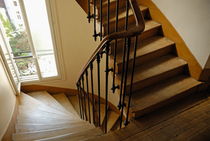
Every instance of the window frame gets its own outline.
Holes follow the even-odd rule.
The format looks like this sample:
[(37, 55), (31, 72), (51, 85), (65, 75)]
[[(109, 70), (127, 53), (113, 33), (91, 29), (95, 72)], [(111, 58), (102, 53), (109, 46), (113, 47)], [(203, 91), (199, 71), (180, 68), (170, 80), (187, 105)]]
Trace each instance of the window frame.
[(51, 6), (51, 0), (45, 0), (47, 13), (48, 17), (49, 24), (52, 41), (54, 54), (57, 71), (57, 76), (55, 76), (44, 78), (41, 76), (41, 72), (38, 61), (38, 55), (37, 55), (33, 44), (31, 32), (30, 30), (26, 12), (24, 4), (24, 0), (19, 0), (20, 7), (22, 14), (24, 22), (26, 29), (27, 35), (28, 33), (29, 42), (31, 46), (32, 53), (34, 57), (35, 63), (37, 68), (38, 80), (34, 80), (23, 82), (22, 83), (22, 84), (26, 84), (36, 82), (45, 82), (55, 80), (63, 80), (65, 76), (64, 75), (64, 67), (61, 62), (63, 62), (62, 53), (61, 42), (59, 37), (60, 37), (58, 26), (59, 25), (54, 23), (56, 23), (53, 15), (56, 10)]

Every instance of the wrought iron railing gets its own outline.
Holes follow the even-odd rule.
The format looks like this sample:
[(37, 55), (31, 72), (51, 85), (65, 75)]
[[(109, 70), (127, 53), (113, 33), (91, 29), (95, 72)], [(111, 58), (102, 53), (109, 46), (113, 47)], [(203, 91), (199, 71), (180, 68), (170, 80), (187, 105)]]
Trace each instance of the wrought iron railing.
[[(94, 24), (94, 39), (97, 40), (97, 37), (100, 37), (101, 43), (92, 55), (87, 63), (84, 67), (78, 79), (76, 84), (78, 89), (78, 94), (80, 106), (80, 115), (82, 119), (91, 121), (91, 114), (93, 119), (94, 124), (100, 127), (101, 125), (101, 94), (105, 92), (105, 118), (104, 120), (105, 132), (107, 132), (108, 109), (109, 95), (109, 89), (111, 89), (114, 94), (117, 88), (119, 90), (119, 102), (118, 106), (120, 113), (120, 127), (122, 127), (122, 123), (125, 116), (125, 120), (124, 124), (127, 125), (129, 122), (129, 112), (132, 94), (132, 86), (134, 74), (135, 62), (137, 45), (139, 36), (143, 31), (145, 27), (143, 16), (141, 12), (138, 4), (136, 0), (125, 0), (126, 11), (125, 20), (125, 26), (123, 31), (119, 31), (119, 4), (120, 0), (116, 0), (115, 28), (114, 32), (110, 33), (110, 0), (94, 0), (92, 1), (88, 0), (88, 21), (93, 20)], [(121, 75), (120, 84), (117, 84), (116, 79), (116, 62), (118, 47), (118, 40), (124, 40)], [(105, 79), (105, 83), (101, 83), (101, 60), (105, 61), (105, 73), (104, 71)], [(129, 27), (129, 18), (130, 10), (135, 18), (136, 25), (132, 27)], [(131, 71), (131, 84), (128, 92), (127, 89), (128, 71)], [(133, 46), (133, 57), (132, 66), (131, 69), (129, 65), (129, 61), (131, 54), (131, 49)], [(112, 87), (109, 88), (109, 78), (108, 76), (111, 71), (113, 75), (112, 83)], [(107, 12), (106, 19), (104, 19), (103, 15), (104, 2), (106, 2)], [(113, 59), (113, 63), (114, 64), (110, 65), (110, 50), (112, 51)], [(97, 22), (100, 25), (99, 32), (97, 32)], [(97, 81), (94, 80), (94, 73), (98, 74), (97, 75)], [(127, 94), (129, 97), (125, 105), (125, 98)], [(105, 85), (105, 90), (103, 91), (100, 89)], [(131, 44), (131, 39), (135, 39), (133, 44)], [(92, 114), (90, 108), (90, 104), (92, 104)], [(107, 27), (103, 27), (105, 22)], [(103, 29), (107, 29), (105, 37), (105, 30)], [(106, 54), (104, 59), (103, 54)], [(89, 89), (91, 86), (91, 91)], [(125, 112), (125, 107), (127, 109)]]

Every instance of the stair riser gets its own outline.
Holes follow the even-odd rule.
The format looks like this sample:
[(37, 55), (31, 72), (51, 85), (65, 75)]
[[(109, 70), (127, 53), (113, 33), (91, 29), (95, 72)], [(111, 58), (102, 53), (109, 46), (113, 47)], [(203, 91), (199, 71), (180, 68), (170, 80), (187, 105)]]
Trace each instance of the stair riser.
[[(155, 51), (148, 54), (146, 54), (142, 56), (138, 56), (136, 57), (136, 61), (135, 65), (136, 63), (135, 67), (136, 66), (140, 65), (151, 60), (153, 60), (159, 57), (166, 55), (170, 53), (174, 53), (172, 52), (176, 49), (175, 48), (173, 45), (169, 45), (169, 46), (164, 47), (166, 48), (162, 48), (160, 49)], [(116, 70), (116, 74), (117, 72), (118, 74), (122, 72), (122, 64), (123, 66), (122, 62), (118, 64), (118, 62), (116, 68), (117, 68)], [(129, 68), (132, 68), (133, 64), (133, 53), (132, 56), (130, 57), (132, 57), (129, 61)]]
[[(135, 92), (144, 88), (158, 83), (164, 80), (168, 80), (167, 79), (182, 73), (185, 72), (185, 71), (187, 67), (187, 65), (183, 65), (185, 66), (181, 66), (177, 68), (175, 68), (166, 72), (162, 74), (160, 74), (156, 76), (151, 77), (148, 79), (137, 82), (133, 84), (133, 92)], [(129, 84), (126, 89), (127, 90), (127, 94), (129, 94), (130, 86)]]
[[(143, 40), (147, 39), (156, 35), (160, 35), (161, 33), (161, 26), (160, 26), (153, 28), (147, 31), (145, 31), (138, 37), (139, 43), (137, 44), (140, 44)], [(122, 52), (124, 47), (124, 43), (125, 44), (123, 39), (119, 40), (117, 42), (117, 47), (116, 51), (118, 52)], [(115, 45), (115, 41), (112, 41), (110, 47), (111, 45), (111, 50), (110, 52), (112, 56), (111, 57), (113, 61), (114, 50), (115, 48), (114, 49)], [(131, 47), (133, 50), (134, 46), (134, 40), (135, 42), (134, 38), (131, 38)], [(118, 66), (116, 67), (120, 68), (122, 67)], [(162, 49), (165, 50), (165, 49), (166, 48)], [(167, 48), (166, 50), (168, 50)], [(120, 73), (120, 70), (119, 71)]]
[[(133, 15), (130, 15), (128, 18), (128, 29), (134, 27), (136, 23), (135, 18)], [(119, 18), (118, 25), (118, 31), (122, 31), (125, 30), (125, 20), (126, 20), (125, 18), (121, 18), (120, 20)], [(109, 31), (110, 29), (110, 33), (114, 33), (115, 31), (116, 22), (115, 21), (111, 21), (109, 27), (110, 25)], [(106, 36), (108, 31), (108, 26), (107, 24), (103, 24), (104, 34), (104, 36)], [(146, 15), (147, 11), (143, 11), (143, 14)], [(103, 21), (105, 22), (108, 20), (104, 18)]]
[(134, 118), (138, 118), (144, 115), (152, 112), (162, 107), (171, 103), (173, 103), (180, 99), (195, 93), (196, 91), (197, 93), (197, 91), (200, 86), (199, 84), (198, 86), (196, 86), (186, 91), (176, 95), (176, 96), (170, 98), (166, 100), (151, 106), (147, 108), (140, 111), (136, 111), (133, 109), (130, 110), (132, 111), (131, 116), (132, 114)]
[[(116, 11), (115, 7), (112, 9), (110, 9), (110, 27), (114, 28), (115, 27)], [(148, 19), (150, 19), (149, 13), (149, 9), (143, 9), (145, 10), (141, 10), (143, 16), (145, 20)], [(107, 20), (108, 22), (107, 17), (107, 12), (103, 12), (104, 16), (103, 14), (102, 21), (102, 25), (103, 23), (105, 29), (107, 26)], [(135, 21), (135, 18), (131, 9), (129, 12), (129, 18), (132, 22), (133, 20)], [(119, 19), (118, 22), (119, 26), (123, 23), (124, 25), (125, 21), (125, 18), (121, 17), (117, 18)], [(125, 9), (121, 8), (119, 11), (119, 14), (123, 14), (124, 11), (125, 13)], [(99, 15), (98, 20), (100, 17), (100, 12)], [(114, 22), (113, 20), (114, 18)], [(135, 24), (135, 22), (133, 23)]]
[[(135, 93), (135, 92), (140, 90), (144, 88), (155, 84), (162, 81), (182, 73), (185, 72), (185, 71), (187, 67), (187, 65), (183, 65), (185, 66), (181, 66), (177, 68), (175, 68), (166, 72), (162, 74), (160, 74), (156, 76), (151, 77), (148, 79), (133, 83), (133, 85), (132, 92)], [(130, 85), (127, 85), (126, 92), (127, 95), (129, 95), (130, 91)], [(120, 82), (118, 79), (117, 83), (120, 84)], [(129, 81), (130, 83), (130, 80)]]

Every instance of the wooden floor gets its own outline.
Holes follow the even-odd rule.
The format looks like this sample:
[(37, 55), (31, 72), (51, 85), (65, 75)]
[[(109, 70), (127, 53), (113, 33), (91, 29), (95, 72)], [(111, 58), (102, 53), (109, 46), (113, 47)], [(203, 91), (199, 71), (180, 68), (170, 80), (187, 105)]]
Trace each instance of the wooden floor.
[(178, 103), (169, 105), (167, 108), (157, 110), (156, 113), (152, 113), (138, 119), (134, 120), (125, 128), (119, 131), (116, 131), (91, 140), (95, 140), (94, 141), (98, 140), (103, 141), (109, 140), (110, 141), (167, 141), (171, 140), (180, 141), (210, 141), (210, 93), (201, 93), (184, 99)]

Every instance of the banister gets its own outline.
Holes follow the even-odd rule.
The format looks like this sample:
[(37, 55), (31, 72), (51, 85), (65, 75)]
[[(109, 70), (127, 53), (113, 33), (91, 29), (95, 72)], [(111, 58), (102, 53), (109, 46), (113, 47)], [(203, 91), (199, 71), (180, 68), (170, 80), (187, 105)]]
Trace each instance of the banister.
[(96, 58), (98, 53), (100, 53), (105, 47), (105, 45), (113, 40), (123, 38), (127, 38), (136, 36), (140, 34), (144, 31), (145, 28), (145, 24), (143, 16), (138, 4), (137, 0), (129, 0), (130, 5), (134, 15), (136, 23), (136, 27), (134, 27), (126, 31), (116, 32), (108, 35), (103, 38), (103, 39), (97, 48), (91, 56), (87, 63), (84, 66), (80, 74), (78, 79), (77, 80), (78, 83), (81, 78), (81, 76), (84, 74), (86, 70), (90, 65)]

